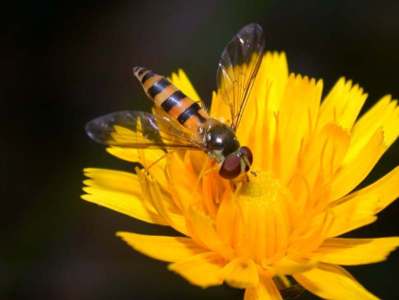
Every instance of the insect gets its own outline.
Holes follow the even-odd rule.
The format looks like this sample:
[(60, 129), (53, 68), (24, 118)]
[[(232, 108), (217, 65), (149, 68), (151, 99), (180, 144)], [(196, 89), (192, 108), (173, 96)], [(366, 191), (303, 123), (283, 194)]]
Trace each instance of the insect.
[(205, 152), (220, 165), (219, 174), (226, 179), (232, 179), (249, 170), (253, 160), (252, 153), (248, 147), (241, 146), (235, 134), (244, 112), (256, 76), (260, 66), (264, 49), (264, 38), (261, 26), (252, 22), (240, 30), (225, 47), (221, 55), (217, 71), (217, 90), (229, 107), (230, 117), (228, 124), (210, 117), (201, 101), (192, 100), (176, 87), (166, 78), (142, 67), (133, 67), (133, 73), (140, 82), (146, 94), (153, 102), (153, 113), (137, 111), (121, 111), (102, 116), (88, 122), (85, 129), (89, 137), (95, 141), (106, 145), (135, 148), (160, 148), (165, 150), (180, 149), (200, 150)]

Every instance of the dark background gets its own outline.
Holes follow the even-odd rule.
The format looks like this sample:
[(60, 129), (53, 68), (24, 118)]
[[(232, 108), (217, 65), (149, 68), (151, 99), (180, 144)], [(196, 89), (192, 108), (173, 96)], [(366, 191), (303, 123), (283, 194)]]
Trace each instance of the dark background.
[[(0, 116), (2, 132), (0, 138), (1, 196), (0, 299), (240, 299), (241, 291), (219, 286), (205, 290), (192, 286), (166, 269), (166, 265), (136, 253), (114, 236), (114, 231), (121, 230), (152, 233), (160, 232), (157, 227), (146, 225), (114, 212), (80, 200), (83, 167), (127, 168), (125, 164), (106, 154), (103, 148), (89, 141), (83, 130), (85, 122), (98, 115), (122, 109), (149, 110), (149, 104), (132, 75), (131, 68), (136, 65), (144, 65), (166, 75), (180, 67), (186, 70), (203, 99), (208, 99), (214, 86), (216, 66), (221, 50), (236, 31), (249, 22), (260, 22), (266, 33), (268, 50), (283, 50), (287, 53), (290, 70), (323, 79), (327, 90), (342, 74), (359, 83), (370, 93), (368, 107), (387, 92), (399, 97), (398, 73), (399, 67), (399, 2), (395, 1), (201, 1), (21, 1), (12, 6), (2, 6), (1, 29)], [(399, 258), (396, 252), (386, 263), (350, 268), (351, 272), (370, 290), (384, 299), (399, 299), (397, 284)], [(398, 221), (399, 207), (397, 203), (382, 213), (378, 222), (351, 235), (357, 236), (383, 236), (398, 235)], [(397, 142), (365, 182), (371, 182), (398, 164), (398, 146)], [(306, 292), (301, 299), (312, 299)]]

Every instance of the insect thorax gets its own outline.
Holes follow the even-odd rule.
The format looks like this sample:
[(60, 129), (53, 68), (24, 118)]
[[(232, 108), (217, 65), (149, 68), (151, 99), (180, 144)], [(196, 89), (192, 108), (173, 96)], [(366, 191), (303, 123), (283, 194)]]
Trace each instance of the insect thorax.
[(221, 122), (214, 119), (209, 118), (202, 127), (200, 131), (201, 136), (207, 152), (212, 157), (219, 162), (223, 162), (226, 156), (237, 151), (239, 149), (240, 145), (233, 130), (228, 126)]

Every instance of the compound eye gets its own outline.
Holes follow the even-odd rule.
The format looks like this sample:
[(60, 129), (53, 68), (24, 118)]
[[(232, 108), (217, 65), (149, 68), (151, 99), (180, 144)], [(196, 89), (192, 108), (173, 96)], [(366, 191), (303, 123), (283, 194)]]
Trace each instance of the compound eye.
[(249, 164), (250, 165), (246, 164), (246, 171), (248, 171), (253, 162), (253, 156), (251, 150), (247, 147), (243, 146), (245, 147), (241, 147), (239, 151), (240, 151), (241, 155), (242, 156), (246, 157), (246, 159)]
[(241, 172), (241, 157), (237, 155), (233, 154), (232, 154), (228, 156), (227, 156), (222, 165), (219, 171), (219, 174), (223, 177), (227, 179), (232, 179), (238, 176)]

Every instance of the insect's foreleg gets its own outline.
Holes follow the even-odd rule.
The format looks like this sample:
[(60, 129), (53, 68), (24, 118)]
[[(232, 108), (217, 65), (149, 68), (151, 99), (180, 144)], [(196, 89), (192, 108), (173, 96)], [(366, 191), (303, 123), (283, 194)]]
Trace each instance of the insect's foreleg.
[(176, 151), (169, 151), (167, 152), (166, 152), (154, 161), (149, 164), (148, 166), (144, 166), (145, 170), (148, 172), (151, 167), (152, 167), (162, 160), (165, 159), (168, 154), (175, 152)]
[(200, 183), (202, 179), (202, 178), (211, 173), (219, 169), (219, 165), (218, 164), (214, 164), (210, 168), (208, 163), (205, 163), (202, 168), (198, 176), (196, 184), (196, 188), (198, 188)]

